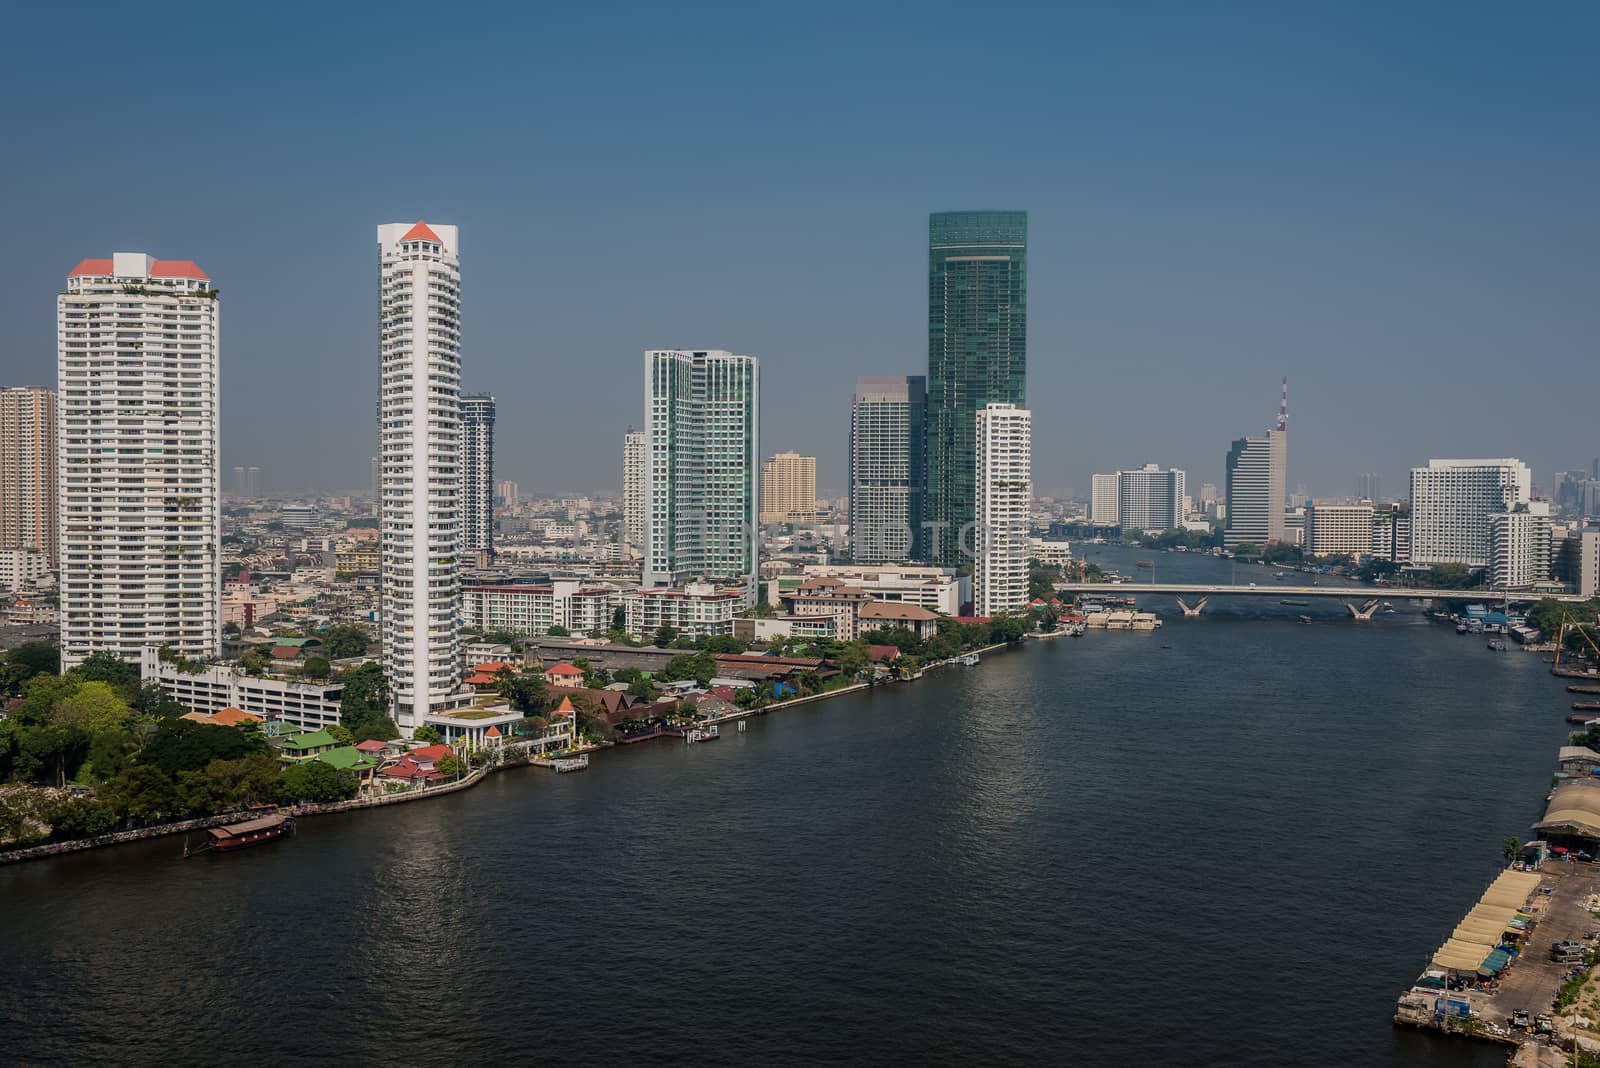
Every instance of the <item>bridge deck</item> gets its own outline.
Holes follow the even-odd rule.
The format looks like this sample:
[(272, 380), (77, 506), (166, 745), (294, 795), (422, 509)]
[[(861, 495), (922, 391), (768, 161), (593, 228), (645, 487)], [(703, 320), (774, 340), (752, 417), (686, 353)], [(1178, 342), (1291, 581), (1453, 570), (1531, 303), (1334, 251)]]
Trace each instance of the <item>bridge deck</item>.
[(1526, 591), (1500, 591), (1357, 586), (1293, 585), (1276, 581), (1251, 585), (1175, 583), (1061, 583), (1054, 586), (1059, 592), (1118, 595), (1153, 594), (1207, 596), (1228, 595), (1284, 597), (1330, 597), (1350, 600), (1363, 599), (1420, 601), (1427, 600), (1494, 602), (1509, 600), (1515, 602), (1532, 602), (1547, 596), (1563, 601), (1581, 601), (1579, 596), (1567, 594), (1554, 595), (1536, 594)]

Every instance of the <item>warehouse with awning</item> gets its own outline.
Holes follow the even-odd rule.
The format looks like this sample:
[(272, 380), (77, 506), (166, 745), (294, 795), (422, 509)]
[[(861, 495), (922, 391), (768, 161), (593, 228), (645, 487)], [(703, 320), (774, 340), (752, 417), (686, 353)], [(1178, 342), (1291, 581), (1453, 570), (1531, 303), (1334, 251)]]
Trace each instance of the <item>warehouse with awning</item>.
[(1588, 778), (1562, 783), (1552, 793), (1544, 818), (1532, 826), (1539, 836), (1548, 840), (1582, 839), (1592, 844), (1600, 840), (1600, 783)]
[(1537, 873), (1508, 870), (1500, 873), (1431, 959), (1434, 967), (1484, 976), (1495, 976), (1508, 966), (1513, 957), (1502, 946), (1526, 933), (1532, 922), (1532, 916), (1523, 910), (1530, 896), (1537, 891), (1541, 880)]

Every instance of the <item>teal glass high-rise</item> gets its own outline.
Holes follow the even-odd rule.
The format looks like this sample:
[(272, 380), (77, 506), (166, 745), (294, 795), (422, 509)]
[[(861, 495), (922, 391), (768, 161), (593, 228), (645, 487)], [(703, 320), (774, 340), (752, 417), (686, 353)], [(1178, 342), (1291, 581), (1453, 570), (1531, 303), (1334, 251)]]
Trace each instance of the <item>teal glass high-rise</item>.
[(1025, 405), (1026, 339), (1026, 211), (976, 211), (931, 214), (929, 224), (929, 354), (927, 389), (924, 520), (919, 555), (940, 566), (956, 567), (969, 562), (961, 547), (971, 547), (970, 524), (974, 521), (977, 412), (990, 403)]

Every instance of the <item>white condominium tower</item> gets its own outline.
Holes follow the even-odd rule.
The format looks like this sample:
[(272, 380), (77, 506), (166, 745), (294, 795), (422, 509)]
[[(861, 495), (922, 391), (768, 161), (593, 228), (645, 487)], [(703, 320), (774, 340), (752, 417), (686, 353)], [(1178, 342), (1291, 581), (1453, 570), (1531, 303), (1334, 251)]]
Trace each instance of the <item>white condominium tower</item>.
[(1119, 524), (1119, 504), (1120, 482), (1118, 473), (1102, 474), (1092, 474), (1091, 488), (1090, 523), (1096, 526), (1114, 526)]
[(900, 562), (914, 558), (923, 521), (924, 463), (924, 419), (926, 404), (926, 380), (923, 376), (858, 377), (851, 407), (849, 528), (852, 559), (857, 564)]
[(457, 690), (460, 679), (459, 629), (460, 480), (460, 281), (458, 228), (421, 223), (378, 226), (381, 509), (381, 588), (380, 629), (384, 669), (392, 691), (395, 722), (408, 734)]
[(496, 407), (494, 395), (485, 393), (463, 395), (460, 399), (461, 431), (461, 533), (463, 553), (486, 553), (492, 558), (494, 549), (493, 542), (494, 446)]
[(646, 470), (647, 528), (643, 577), (645, 586), (670, 586), (697, 579), (743, 584), (747, 596), (754, 599), (758, 566), (757, 526), (759, 422), (759, 372), (756, 358), (712, 350), (652, 350), (645, 353)]
[(642, 550), (645, 544), (646, 518), (646, 433), (629, 428), (624, 438), (624, 539), (626, 544), (632, 548)]
[(50, 389), (34, 387), (0, 388), (0, 550), (23, 550), (38, 553), (46, 569), (56, 566), (56, 482), (56, 394)]
[(62, 665), (70, 668), (100, 649), (136, 664), (144, 647), (165, 645), (191, 658), (217, 655), (220, 635), (218, 354), (220, 301), (205, 274), (191, 261), (158, 260), (143, 253), (117, 253), (109, 259), (85, 259), (71, 273), (58, 299), (57, 493)]
[(1117, 495), (1116, 521), (1123, 530), (1164, 531), (1181, 526), (1184, 519), (1184, 499), (1186, 495), (1186, 473), (1180, 469), (1164, 470), (1155, 464), (1147, 464), (1142, 469), (1120, 471), (1117, 475)]
[(1410, 470), (1411, 511), (1411, 563), (1422, 565), (1457, 563), (1482, 568), (1490, 563), (1490, 516), (1527, 504), (1531, 496), (1531, 472), (1527, 465), (1514, 458), (1496, 459), (1430, 459), (1427, 466)]
[(977, 412), (975, 527), (973, 540), (975, 556), (973, 588), (975, 613), (980, 616), (1022, 612), (1027, 606), (1029, 546), (1029, 518), (1032, 502), (1031, 471), (1031, 412), (1010, 403), (990, 403)]

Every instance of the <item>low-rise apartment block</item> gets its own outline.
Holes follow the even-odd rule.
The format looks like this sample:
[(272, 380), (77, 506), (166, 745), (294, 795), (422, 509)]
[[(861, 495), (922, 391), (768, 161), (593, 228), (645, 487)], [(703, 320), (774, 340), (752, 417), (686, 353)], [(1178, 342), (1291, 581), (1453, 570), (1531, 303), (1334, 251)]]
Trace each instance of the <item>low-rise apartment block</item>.
[(611, 629), (614, 610), (620, 602), (620, 593), (610, 587), (587, 585), (575, 580), (557, 580), (547, 584), (506, 584), (466, 586), (463, 590), (463, 625), (489, 631), (506, 630), (518, 636), (546, 635), (552, 626), (561, 626), (574, 635), (604, 634)]
[(681, 587), (658, 587), (633, 590), (622, 593), (622, 603), (626, 613), (626, 629), (635, 639), (648, 640), (663, 625), (672, 627), (679, 636), (694, 639), (714, 635), (732, 635), (734, 616), (744, 603), (745, 595), (741, 589), (716, 587), (709, 583), (692, 583)]

